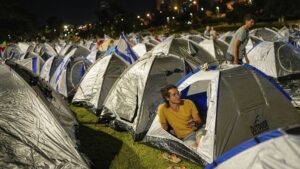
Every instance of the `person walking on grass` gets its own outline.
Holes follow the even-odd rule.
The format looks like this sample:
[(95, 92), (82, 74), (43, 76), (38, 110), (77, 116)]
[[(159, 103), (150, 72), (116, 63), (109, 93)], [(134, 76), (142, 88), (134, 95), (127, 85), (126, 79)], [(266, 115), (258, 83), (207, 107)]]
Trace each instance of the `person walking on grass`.
[(251, 14), (247, 14), (244, 18), (244, 25), (239, 28), (235, 33), (229, 45), (226, 56), (229, 63), (234, 64), (243, 64), (243, 58), (245, 58), (246, 63), (249, 64), (249, 60), (246, 53), (246, 49), (245, 48), (248, 42), (249, 38), (249, 30), (254, 26), (255, 22), (255, 16)]

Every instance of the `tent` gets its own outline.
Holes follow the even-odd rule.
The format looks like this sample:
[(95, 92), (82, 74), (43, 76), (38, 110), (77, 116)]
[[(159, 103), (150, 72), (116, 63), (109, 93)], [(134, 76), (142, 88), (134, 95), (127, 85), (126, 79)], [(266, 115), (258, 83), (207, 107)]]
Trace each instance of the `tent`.
[(78, 124), (76, 119), (72, 112), (70, 112), (67, 105), (62, 98), (57, 95), (53, 90), (49, 84), (49, 83), (41, 79), (35, 74), (27, 68), (12, 61), (6, 61), (5, 63), (12, 69), (21, 77), (22, 77), (29, 86), (35, 91), (37, 95), (44, 103), (50, 109), (54, 116), (62, 126), (68, 134), (74, 143), (76, 143), (76, 140), (75, 135)]
[[(193, 100), (197, 107), (204, 122), (206, 123), (204, 129), (205, 131), (196, 150), (186, 145), (180, 140), (163, 129), (160, 124), (157, 115), (155, 118), (143, 142), (159, 148), (164, 149), (198, 163), (203, 164), (210, 163), (225, 152), (231, 149), (239, 144), (264, 132), (274, 129), (300, 123), (300, 116), (297, 111), (292, 105), (289, 100), (289, 96), (273, 81), (272, 81), (265, 75), (250, 65), (240, 66), (236, 66), (224, 65), (221, 69), (206, 71), (199, 71), (193, 74), (190, 74), (177, 83), (178, 87), (183, 99), (189, 99)], [(145, 121), (140, 122), (145, 124)]]
[(247, 44), (245, 48), (246, 48), (246, 53), (247, 53), (255, 47), (257, 46), (255, 45), (257, 45), (263, 41), (264, 40), (262, 40), (257, 37), (253, 36), (249, 36), (249, 39)]
[(157, 40), (152, 36), (148, 35), (148, 36), (143, 37), (143, 43), (148, 43), (154, 45), (154, 46), (160, 43), (158, 40)]
[(155, 46), (149, 43), (138, 43), (138, 44), (132, 47), (133, 51), (137, 54), (139, 58), (143, 57), (144, 54), (151, 50), (151, 49)]
[(95, 61), (100, 58), (101, 56), (102, 58), (103, 52), (100, 51), (95, 49), (96, 50), (93, 50), (88, 54), (86, 58), (89, 62), (93, 63), (97, 62)]
[(228, 44), (229, 45), (231, 40), (234, 35), (234, 32), (230, 31), (227, 32), (222, 34), (221, 34), (219, 38), (218, 39), (218, 40), (223, 41), (223, 42)]
[(51, 111), (31, 88), (20, 76), (7, 66), (3, 64), (0, 64), (0, 108), (0, 140), (1, 144), (0, 153), (0, 168), (89, 168), (89, 166), (76, 149), (76, 146), (67, 133), (53, 115)]
[(127, 67), (132, 64), (137, 60), (137, 56), (132, 50), (125, 36), (121, 35), (119, 42), (115, 50), (112, 54), (101, 59), (96, 62), (89, 70), (83, 78), (74, 97), (72, 102), (75, 104), (80, 104), (84, 105), (92, 110), (92, 111), (97, 112), (101, 110), (103, 102), (114, 83), (120, 76)]
[(199, 35), (187, 35), (182, 37), (185, 39), (187, 39), (192, 41), (198, 44), (203, 41), (207, 39), (206, 37)]
[[(70, 47), (71, 49), (63, 59), (55, 70), (53, 74), (50, 78), (50, 85), (55, 89), (57, 93), (59, 93), (65, 97), (72, 98), (75, 93), (80, 81), (88, 67), (90, 63), (85, 57), (89, 54), (89, 50), (81, 46), (74, 45)], [(48, 71), (42, 74), (46, 74), (46, 76), (51, 73), (51, 68), (52, 64), (45, 64), (45, 66), (49, 66), (48, 67), (44, 69)]]
[(263, 27), (265, 28), (260, 28), (254, 29), (249, 32), (249, 35), (257, 37), (265, 41), (273, 42), (278, 41), (280, 41), (284, 39), (284, 36), (283, 36), (279, 33), (278, 32), (273, 30), (269, 28)]
[(43, 43), (42, 45), (41, 43), (41, 48), (38, 54), (45, 60), (43, 61), (45, 61), (51, 57), (54, 56), (58, 55), (57, 54), (57, 53), (54, 48), (47, 43)]
[(22, 56), (24, 56), (27, 50), (26, 48), (26, 51), (23, 47), (23, 49), (17, 44), (9, 44), (6, 48), (4, 52), (3, 57), (4, 59), (17, 60), (22, 58)]
[(155, 115), (155, 109), (160, 100), (160, 96), (159, 92), (160, 88), (170, 83), (175, 83), (193, 69), (208, 60), (212, 60), (212, 58), (201, 56), (193, 56), (189, 54), (188, 41), (183, 39), (175, 39), (174, 37), (170, 37), (156, 46), (142, 58), (137, 62), (128, 68), (114, 84), (106, 98), (103, 105), (104, 106), (101, 117), (102, 119), (108, 116), (116, 118), (114, 122), (118, 127), (120, 123), (121, 128), (131, 130), (134, 140), (137, 141), (141, 140), (145, 135)]
[(257, 68), (266, 74), (274, 78), (280, 79), (289, 76), (294, 76), (300, 73), (300, 52), (298, 49), (287, 43), (281, 42), (262, 42), (257, 45), (251, 50), (247, 53), (248, 59), (249, 57), (250, 64)]
[(27, 52), (22, 58), (21, 60), (15, 60), (16, 63), (25, 67), (32, 72), (37, 75), (39, 75), (42, 67), (43, 67), (44, 61), (38, 54), (31, 52)]
[(63, 60), (63, 56), (60, 56), (56, 55), (58, 56), (53, 56), (51, 57), (47, 60), (45, 62), (42, 68), (40, 73), (40, 77), (46, 81), (46, 82), (50, 82), (50, 79), (54, 73), (54, 72), (58, 66), (62, 61)]
[(211, 164), (205, 167), (205, 169), (244, 169), (262, 169), (266, 168), (271, 169), (299, 169), (300, 153), (300, 126), (295, 126), (287, 129), (277, 129), (264, 134), (258, 136), (243, 143), (229, 151), (225, 153), (216, 160)]
[(222, 62), (226, 61), (226, 55), (228, 47), (229, 46), (225, 43), (221, 41), (216, 39), (217, 40), (203, 40), (203, 41), (199, 43), (200, 47), (201, 47), (210, 53), (215, 59), (219, 61), (219, 63), (224, 63)]

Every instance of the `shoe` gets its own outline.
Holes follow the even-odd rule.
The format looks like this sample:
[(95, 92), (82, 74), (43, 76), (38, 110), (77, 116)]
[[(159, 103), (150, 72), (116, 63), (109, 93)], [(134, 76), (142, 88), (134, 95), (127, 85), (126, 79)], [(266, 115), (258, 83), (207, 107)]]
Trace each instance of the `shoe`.
[(172, 154), (172, 155), (167, 153), (163, 153), (163, 158), (169, 161), (177, 164), (177, 163), (181, 162), (181, 159), (179, 158), (174, 154)]

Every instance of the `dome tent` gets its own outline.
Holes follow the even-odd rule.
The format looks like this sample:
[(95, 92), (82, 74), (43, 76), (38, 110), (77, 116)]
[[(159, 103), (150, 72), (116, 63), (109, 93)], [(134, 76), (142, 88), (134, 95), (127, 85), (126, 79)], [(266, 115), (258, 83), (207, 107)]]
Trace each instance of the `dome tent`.
[[(88, 67), (90, 62), (84, 58), (89, 54), (89, 50), (81, 46), (73, 46), (71, 50), (63, 59), (55, 70), (53, 74), (50, 78), (50, 85), (55, 89), (57, 93), (59, 93), (65, 97), (68, 98), (72, 98), (75, 93), (80, 81)], [(50, 72), (51, 74), (51, 68), (47, 67), (49, 68), (45, 68), (49, 74)], [(46, 66), (51, 66), (51, 64), (50, 64)]]
[(11, 69), (9, 69), (6, 65), (0, 64), (0, 78), (2, 82), (0, 85), (1, 94), (0, 92), (0, 117), (0, 140), (1, 144), (0, 153), (0, 167), (3, 168), (88, 168), (88, 165), (75, 148), (76, 146), (66, 132), (59, 123), (53, 116), (51, 112), (39, 97), (36, 97), (36, 94), (24, 80)]
[(68, 134), (74, 143), (76, 143), (76, 136), (75, 136), (78, 124), (77, 120), (73, 114), (68, 108), (67, 104), (63, 101), (63, 99), (56, 94), (52, 89), (48, 82), (46, 82), (42, 80), (35, 74), (29, 70), (27, 68), (12, 61), (6, 61), (5, 63), (12, 69), (21, 77), (22, 77), (29, 86), (35, 91), (37, 95), (51, 111), (52, 112), (54, 116), (62, 126)]
[(138, 57), (140, 58), (144, 56), (144, 54), (151, 50), (151, 49), (155, 46), (149, 43), (139, 43), (134, 46), (132, 48), (135, 53), (137, 53)]
[(258, 169), (258, 168), (281, 169), (283, 168), (288, 169), (295, 169), (299, 168), (300, 154), (299, 156), (300, 148), (300, 126), (292, 126), (292, 127), (281, 129), (277, 129), (258, 136), (254, 138), (244, 142), (231, 150), (225, 153), (212, 163), (208, 165), (205, 169), (228, 169), (226, 168), (235, 169), (249, 169), (253, 168)]
[(99, 60), (93, 65), (91, 67), (83, 78), (74, 97), (72, 102), (75, 104), (80, 104), (84, 105), (90, 109), (95, 112), (101, 111), (103, 102), (114, 83), (120, 76), (125, 69), (130, 65), (134, 63), (137, 59), (136, 54), (132, 50), (127, 40), (124, 35), (121, 35), (119, 42), (116, 47), (115, 51), (110, 55), (103, 58)]
[(226, 58), (227, 48), (228, 50), (228, 45), (225, 43), (219, 40), (205, 40), (199, 43), (199, 45), (204, 49), (208, 51), (215, 59), (219, 61), (219, 63), (222, 63), (227, 60)]
[(249, 35), (254, 36), (263, 40), (264, 41), (273, 42), (280, 41), (284, 39), (284, 36), (283, 36), (279, 33), (276, 31), (269, 28), (263, 27), (265, 28), (260, 28), (254, 29), (249, 32)]
[(289, 101), (288, 95), (274, 82), (267, 79), (265, 75), (248, 65), (243, 66), (234, 66), (224, 67), (218, 70), (204, 71), (199, 71), (193, 74), (189, 74), (178, 83), (178, 88), (182, 95), (183, 100), (185, 98), (193, 100), (198, 108), (202, 118), (206, 123), (204, 129), (206, 131), (201, 138), (198, 146), (196, 150), (186, 145), (180, 140), (163, 129), (159, 122), (158, 116), (156, 116), (152, 124), (143, 141), (145, 143), (172, 152), (195, 162), (203, 164), (210, 163), (225, 152), (236, 146), (244, 141), (264, 132), (274, 129), (300, 123), (300, 116)]
[(137, 62), (125, 70), (125, 71), (121, 76), (118, 81), (116, 81), (106, 98), (103, 105), (104, 106), (101, 117), (112, 116), (116, 118), (114, 122), (117, 126), (120, 123), (121, 127), (132, 131), (134, 141), (140, 141), (145, 135), (155, 115), (155, 109), (160, 100), (160, 96), (159, 92), (160, 88), (170, 83), (175, 83), (193, 69), (209, 60), (214, 60), (211, 58), (200, 56), (193, 56), (189, 54), (188, 41), (181, 39), (175, 39), (174, 37), (170, 37), (156, 46), (142, 58)]
[(18, 60), (20, 59), (25, 55), (26, 51), (26, 49), (24, 52), (24, 48), (22, 51), (22, 48), (17, 44), (9, 44), (6, 48), (4, 52), (3, 57), (5, 59), (14, 60)]
[(262, 42), (257, 45), (247, 53), (247, 55), (249, 59), (251, 65), (257, 68), (266, 74), (274, 78), (279, 79), (289, 76), (294, 76), (300, 73), (300, 53), (298, 49), (289, 44), (282, 42), (268, 42), (264, 41), (266, 42)]
[(14, 62), (25, 67), (32, 72), (37, 75), (39, 75), (41, 71), (42, 66), (43, 68), (44, 61), (38, 54), (31, 52), (27, 52), (21, 60), (15, 60)]

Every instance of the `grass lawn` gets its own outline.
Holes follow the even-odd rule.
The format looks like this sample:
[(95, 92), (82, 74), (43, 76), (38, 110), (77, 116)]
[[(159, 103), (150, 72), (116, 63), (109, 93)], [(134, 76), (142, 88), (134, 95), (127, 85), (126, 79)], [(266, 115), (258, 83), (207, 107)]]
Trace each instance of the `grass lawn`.
[(107, 168), (116, 169), (167, 169), (170, 165), (177, 166), (184, 166), (188, 169), (202, 169), (199, 165), (183, 159), (179, 164), (174, 164), (167, 161), (162, 158), (163, 151), (153, 148), (143, 144), (133, 142), (131, 135), (127, 132), (119, 132), (112, 129), (102, 124), (96, 124), (97, 118), (95, 115), (84, 108), (80, 107), (76, 107), (71, 105), (70, 108), (75, 113), (78, 120), (80, 124), (78, 136), (79, 136), (80, 143), (79, 150), (83, 153), (88, 157), (91, 162), (91, 168), (104, 169), (109, 169)]

